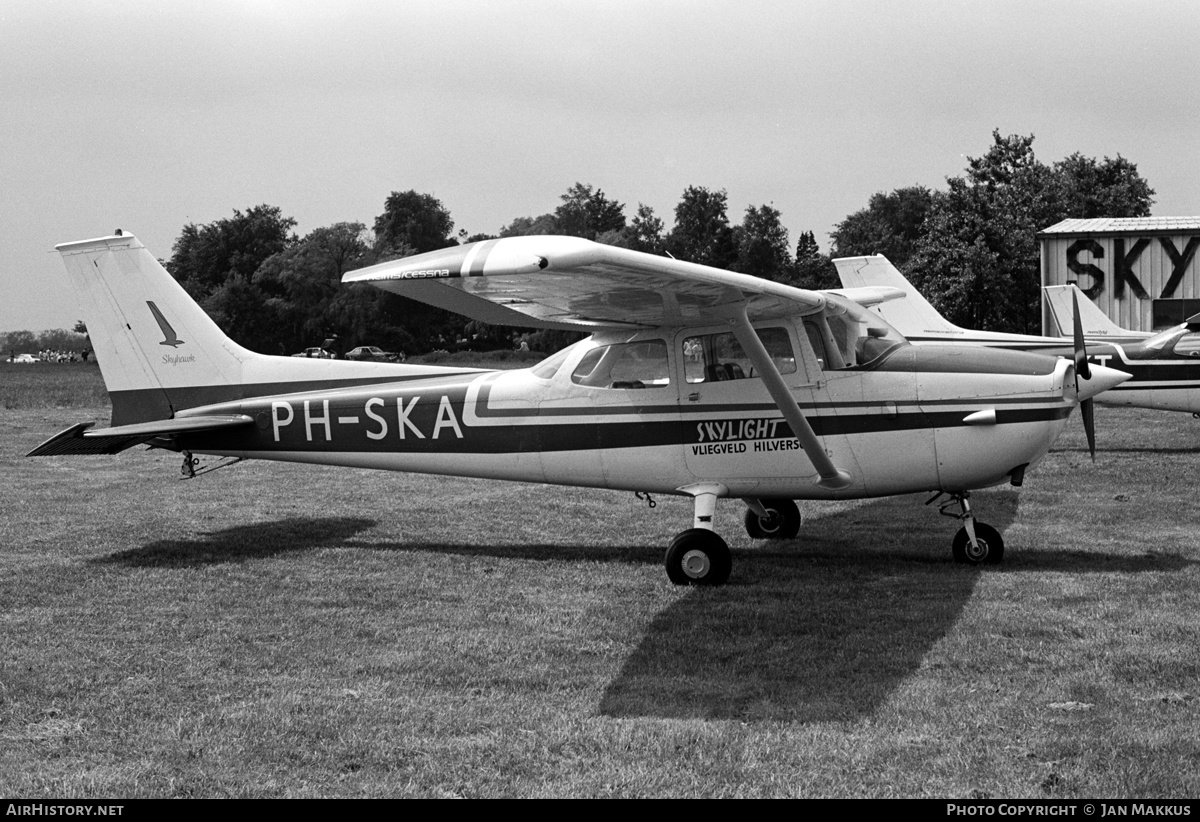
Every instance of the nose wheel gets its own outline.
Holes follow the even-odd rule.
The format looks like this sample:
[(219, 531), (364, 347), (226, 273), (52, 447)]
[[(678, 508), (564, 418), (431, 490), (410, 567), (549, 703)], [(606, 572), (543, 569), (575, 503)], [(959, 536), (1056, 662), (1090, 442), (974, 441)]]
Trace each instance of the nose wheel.
[(987, 524), (978, 522), (974, 524), (975, 536), (975, 544), (971, 542), (969, 533), (965, 526), (958, 531), (952, 543), (952, 555), (955, 562), (969, 564), (998, 564), (1003, 560), (1004, 546), (1003, 539), (997, 530)]
[[(985, 564), (1001, 564), (1004, 554), (1004, 542), (1000, 533), (990, 525), (976, 521), (971, 511), (967, 492), (949, 494), (951, 499), (939, 506), (939, 512), (944, 515), (961, 520), (964, 524), (956, 534), (952, 542), (952, 556), (955, 562), (974, 565)], [(956, 503), (960, 510), (957, 514), (949, 510)], [(927, 502), (928, 505), (942, 495), (940, 493)]]

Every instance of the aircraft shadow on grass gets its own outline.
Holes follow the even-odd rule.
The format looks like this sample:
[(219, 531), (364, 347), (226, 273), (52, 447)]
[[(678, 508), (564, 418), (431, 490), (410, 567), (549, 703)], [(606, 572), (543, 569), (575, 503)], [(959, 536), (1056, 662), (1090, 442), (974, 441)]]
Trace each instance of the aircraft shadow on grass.
[(91, 561), (97, 564), (119, 564), (135, 567), (195, 567), (273, 557), (312, 549), (336, 546), (375, 526), (377, 521), (361, 518), (297, 518), (234, 526), (210, 532), (196, 532), (179, 538), (159, 540), (140, 547), (122, 551)]
[[(958, 619), (981, 573), (1059, 570), (1081, 573), (1177, 570), (1190, 562), (1167, 555), (1132, 557), (1100, 553), (1013, 546), (1008, 565), (995, 571), (952, 565), (948, 544), (953, 528), (933, 511), (918, 527), (911, 526), (914, 497), (878, 499), (832, 513), (810, 515), (797, 542), (734, 550), (735, 570), (729, 585), (714, 589), (695, 589), (658, 615), (601, 698), (599, 712), (607, 716), (809, 721), (851, 720), (871, 713), (909, 676)], [(660, 563), (662, 549), (654, 545), (592, 546), (585, 544), (447, 544), (416, 540), (369, 545), (373, 549), (550, 561)], [(1020, 497), (1016, 491), (1002, 490), (977, 493), (976, 511), (1003, 534), (1016, 519)]]
[[(809, 535), (801, 532), (802, 547), (749, 551), (731, 585), (701, 596), (683, 598), (656, 618), (645, 637), (601, 698), (600, 713), (610, 716), (776, 721), (850, 721), (871, 714), (910, 675), (958, 619), (982, 573), (1018, 573), (1022, 571), (1129, 572), (1180, 570), (1192, 561), (1169, 555), (1126, 556), (1017, 547), (1003, 569), (985, 570), (971, 566), (950, 566), (949, 555), (928, 548), (945, 544), (939, 521), (899, 534), (885, 525), (902, 518), (911, 500), (882, 499), (811, 522)], [(978, 494), (978, 508), (1002, 534), (1015, 519), (1019, 497), (1012, 491)], [(861, 546), (859, 537), (879, 530), (875, 545)]]
[[(731, 719), (747, 721), (849, 721), (871, 714), (909, 676), (958, 619), (982, 573), (1060, 570), (1078, 573), (1174, 571), (1193, 561), (1165, 554), (1135, 556), (1011, 546), (1004, 568), (989, 570), (951, 564), (946, 524), (933, 510), (925, 523), (912, 526), (912, 497), (875, 499), (854, 507), (809, 517), (798, 541), (734, 550), (736, 572), (726, 587), (693, 590), (657, 615), (600, 700), (599, 712), (606, 716)], [(92, 561), (139, 567), (195, 567), (273, 557), (317, 548), (338, 547), (556, 561), (660, 564), (662, 548), (643, 545), (529, 544), (498, 545), (440, 544), (424, 540), (378, 543), (361, 536), (378, 523), (364, 518), (290, 518), (158, 541)], [(1019, 496), (1010, 490), (977, 494), (976, 508), (998, 531), (1005, 532), (1017, 516)]]

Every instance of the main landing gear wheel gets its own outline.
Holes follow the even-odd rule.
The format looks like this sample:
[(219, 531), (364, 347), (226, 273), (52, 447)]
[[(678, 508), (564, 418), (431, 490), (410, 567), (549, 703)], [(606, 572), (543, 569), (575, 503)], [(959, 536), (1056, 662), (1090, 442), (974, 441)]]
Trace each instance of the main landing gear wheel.
[(970, 564), (998, 564), (1002, 562), (1004, 551), (1004, 542), (999, 532), (988, 524), (976, 522), (974, 526), (976, 536), (977, 548), (971, 545), (966, 527), (961, 528), (955, 536), (952, 545), (952, 553), (955, 562)]
[(802, 517), (797, 505), (791, 499), (764, 499), (759, 502), (767, 511), (770, 516), (766, 518), (761, 517), (752, 510), (747, 509), (744, 520), (746, 531), (750, 537), (757, 539), (795, 539), (801, 526)]
[(676, 585), (721, 585), (727, 581), (732, 567), (732, 559), (726, 543), (718, 534), (706, 529), (693, 528), (682, 532), (673, 539), (666, 552), (664, 562), (669, 579)]

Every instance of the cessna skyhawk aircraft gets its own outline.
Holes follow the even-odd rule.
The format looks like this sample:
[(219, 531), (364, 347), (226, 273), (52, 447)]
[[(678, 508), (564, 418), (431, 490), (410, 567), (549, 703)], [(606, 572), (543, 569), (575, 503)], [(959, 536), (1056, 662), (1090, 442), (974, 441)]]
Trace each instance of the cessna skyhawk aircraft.
[[(1131, 374), (1129, 381), (1095, 397), (1097, 403), (1108, 405), (1120, 405), (1200, 413), (1200, 314), (1189, 318), (1185, 323), (1159, 332), (1139, 332), (1120, 328), (1074, 285), (1044, 287), (1046, 299), (1060, 331), (1078, 322), (1092, 361)], [(1035, 336), (1010, 333), (965, 330), (947, 321), (885, 257), (878, 255), (834, 260), (842, 283), (848, 288), (889, 287), (903, 292), (906, 298), (873, 309), (912, 342), (960, 345), (982, 345), (1069, 357), (1073, 356), (1073, 338)]]
[(1126, 379), (1123, 373), (1095, 366), (1084, 380), (1071, 361), (983, 348), (917, 348), (863, 306), (894, 296), (890, 289), (865, 289), (842, 295), (798, 289), (758, 278), (563, 236), (504, 238), (448, 248), (347, 273), (343, 282), (364, 283), (498, 324), (593, 331), (592, 335), (528, 369), (501, 372), (262, 356), (229, 340), (132, 234), (118, 234), (60, 246), (113, 402), (112, 428), (97, 430), (76, 424), (34, 449), (30, 456), (115, 453), (140, 443), (182, 452), (186, 474), (196, 453), (686, 495), (695, 500), (693, 525), (673, 539), (664, 557), (668, 576), (676, 584), (721, 584), (731, 572), (730, 552), (712, 525), (718, 499), (742, 499), (751, 536), (793, 538), (801, 521), (794, 499), (860, 498), (933, 490), (964, 524), (952, 542), (954, 559), (972, 563), (1001, 561), (1004, 541), (995, 529), (975, 521), (968, 503), (969, 490), (1021, 479), (1046, 453), (1079, 402)]

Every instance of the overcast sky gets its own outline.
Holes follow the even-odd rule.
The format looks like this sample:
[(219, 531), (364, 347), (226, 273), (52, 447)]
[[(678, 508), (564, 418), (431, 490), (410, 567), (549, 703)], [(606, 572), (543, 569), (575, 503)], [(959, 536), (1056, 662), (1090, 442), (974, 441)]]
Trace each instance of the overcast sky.
[(801, 231), (812, 230), (826, 252), (831, 228), (875, 193), (917, 183), (938, 189), (991, 143), (991, 132), (1034, 134), (1037, 156), (1048, 164), (1071, 153), (1129, 158), (1157, 191), (1154, 215), (1200, 216), (1200, 2), (948, 2), (753, 2), (452, 2), (133, 2), (0, 1), (0, 331), (70, 327), (80, 316), (54, 245), (126, 229), (165, 259), (185, 223), (208, 223), (264, 202), (297, 219), (299, 234), (340, 221), (373, 222), (389, 192), (413, 189), (439, 197), (461, 230), (494, 233), (515, 217), (546, 214), (575, 181), (595, 185), (634, 213), (639, 202), (649, 204), (670, 228), (676, 203), (688, 185), (728, 190), (730, 221), (739, 223), (747, 206), (768, 203), (781, 211), (793, 244)]

